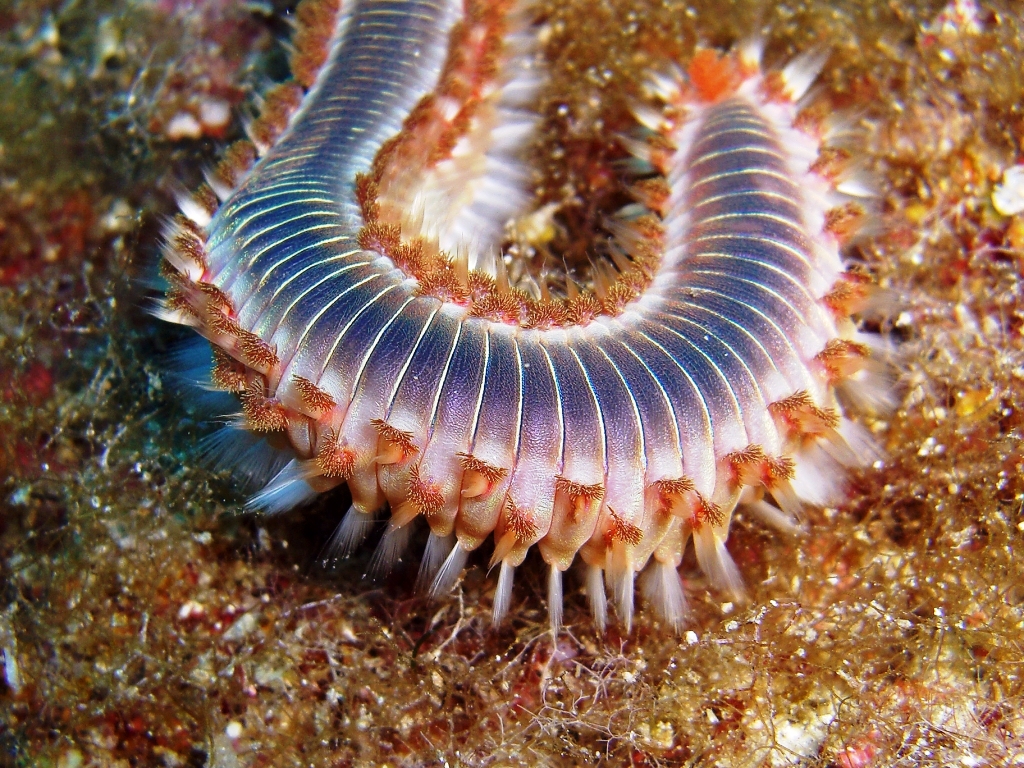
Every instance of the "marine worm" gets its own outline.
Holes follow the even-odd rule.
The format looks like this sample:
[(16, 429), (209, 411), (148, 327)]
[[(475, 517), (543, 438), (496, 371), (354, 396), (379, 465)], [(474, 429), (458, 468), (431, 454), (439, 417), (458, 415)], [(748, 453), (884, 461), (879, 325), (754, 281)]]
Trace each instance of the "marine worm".
[[(545, 80), (538, 16), (512, 2), (473, 0), (305, 0), (299, 7), (291, 80), (267, 93), (257, 118), (169, 225), (163, 270), (170, 286), (159, 312), (166, 319), (193, 327), (213, 345), (209, 386), (235, 393), (242, 408), (232, 434), (263, 435), (287, 461), (249, 503), (255, 509), (280, 511), (345, 482), (353, 500), (335, 538), (341, 552), (359, 545), (383, 508), (391, 511), (373, 563), (383, 572), (403, 553), (418, 518), (430, 527), (419, 578), (436, 595), (453, 587), (471, 552), (492, 538), (497, 581), (492, 613), (496, 622), (508, 611), (514, 571), (535, 548), (549, 568), (548, 614), (556, 630), (561, 621), (563, 572), (581, 559), (594, 621), (606, 626), (608, 590), (620, 621), (631, 626), (636, 575), (659, 614), (678, 629), (686, 604), (678, 567), (691, 538), (698, 563), (713, 584), (739, 597), (742, 580), (725, 547), (732, 515), (739, 503), (781, 528), (792, 528), (802, 502), (824, 503), (842, 482), (843, 468), (870, 458), (870, 440), (839, 408), (838, 389), (874, 389), (870, 348), (850, 318), (867, 302), (871, 288), (861, 273), (845, 270), (839, 248), (865, 217), (864, 188), (843, 152), (828, 148), (828, 120), (802, 119), (801, 100), (824, 61), (813, 53), (765, 75), (756, 44), (725, 55), (699, 50), (685, 72), (671, 65), (650, 75), (647, 100), (636, 105), (637, 129), (623, 140), (645, 170), (631, 184), (637, 203), (607, 217), (613, 243), (582, 286), (569, 275), (540, 273), (503, 251), (508, 224), (535, 215), (527, 153), (540, 119), (533, 109)], [(228, 436), (220, 447), (247, 456)]]

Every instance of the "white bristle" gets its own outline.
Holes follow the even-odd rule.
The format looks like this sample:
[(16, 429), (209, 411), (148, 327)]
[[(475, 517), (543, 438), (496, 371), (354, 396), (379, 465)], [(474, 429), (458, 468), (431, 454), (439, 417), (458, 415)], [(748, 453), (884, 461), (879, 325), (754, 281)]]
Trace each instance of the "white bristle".
[(840, 500), (845, 474), (844, 467), (825, 451), (818, 442), (810, 443), (800, 450), (794, 458), (794, 476), (791, 483), (796, 494), (803, 502), (816, 506), (828, 507)]
[(871, 176), (867, 172), (858, 169), (845, 176), (835, 187), (836, 191), (847, 196), (863, 199), (879, 198), (879, 194), (873, 183)]
[(892, 413), (899, 405), (894, 393), (892, 375), (889, 368), (876, 360), (868, 360), (868, 367), (851, 375), (836, 384), (837, 395), (845, 406), (858, 413), (884, 417)]
[(677, 65), (673, 64), (660, 71), (651, 72), (645, 83), (645, 89), (651, 96), (668, 104), (678, 98), (680, 91), (680, 85), (685, 79), (685, 75)]
[(222, 203), (229, 199), (234, 190), (221, 182), (213, 172), (209, 171), (204, 174), (205, 180), (220, 201)]
[(641, 584), (645, 598), (655, 609), (662, 619), (671, 624), (675, 632), (679, 633), (684, 623), (687, 607), (682, 581), (676, 568), (669, 563), (655, 560), (646, 568), (641, 580)]
[(666, 127), (666, 120), (661, 110), (656, 109), (646, 104), (635, 104), (632, 108), (633, 114), (638, 123), (653, 132), (660, 132)]
[(260, 491), (246, 502), (246, 508), (272, 514), (283, 512), (315, 497), (318, 492), (307, 483), (308, 472), (300, 461), (293, 459), (285, 465), (271, 481)]
[(448, 593), (454, 587), (465, 567), (469, 552), (457, 542), (438, 571), (430, 588), (430, 596), (435, 598)]
[(762, 60), (765, 44), (764, 36), (759, 35), (755, 35), (742, 42), (739, 46), (739, 56), (741, 64), (745, 67), (751, 69), (759, 68)]
[(253, 129), (254, 121), (253, 117), (247, 117), (242, 120), (243, 130), (248, 140), (252, 143), (256, 150), (258, 157), (263, 157), (270, 148), (268, 145), (260, 141)]
[(795, 58), (783, 69), (782, 74), (783, 79), (786, 84), (786, 94), (794, 101), (798, 101), (806, 92), (817, 77), (829, 56), (828, 51), (811, 50)]
[(620, 620), (628, 632), (631, 628), (634, 610), (634, 586), (635, 572), (632, 567), (628, 566), (606, 570), (606, 575)]
[(553, 633), (556, 637), (562, 624), (563, 608), (563, 592), (562, 573), (555, 564), (551, 564), (549, 568), (548, 593), (548, 609), (550, 625)]
[(844, 418), (840, 422), (837, 430), (855, 457), (855, 462), (852, 466), (864, 467), (883, 457), (884, 453), (865, 426), (860, 423)]
[(437, 536), (432, 530), (428, 538), (421, 561), (416, 583), (417, 592), (426, 592), (432, 584), (439, 569), (447, 559), (455, 543), (455, 537), (453, 533), (443, 537)]
[(177, 200), (178, 207), (182, 214), (198, 226), (204, 229), (211, 223), (212, 218), (206, 209), (197, 203), (191, 195), (182, 193), (178, 195)]
[(512, 586), (513, 586), (515, 568), (502, 560), (500, 567), (498, 581), (494, 596), (492, 619), (494, 625), (500, 624), (506, 614), (510, 606)]
[(213, 471), (229, 471), (250, 487), (258, 487), (266, 485), (292, 458), (291, 451), (283, 451), (270, 445), (263, 436), (250, 432), (246, 429), (235, 426), (227, 426), (202, 439), (200, 443), (200, 454), (202, 461), (212, 467)]
[[(207, 391), (210, 386), (210, 372), (212, 364), (212, 355), (209, 343), (201, 337), (195, 337), (177, 345), (161, 360), (163, 366), (169, 370), (171, 376), (176, 383), (188, 386), (190, 390), (189, 394), (196, 390)], [(220, 393), (228, 398), (232, 397), (227, 393)], [(219, 409), (217, 413), (223, 413), (223, 409)]]
[(599, 632), (604, 632), (607, 626), (607, 600), (605, 591), (603, 570), (599, 567), (590, 564), (587, 568), (587, 589), (588, 600), (594, 622)]
[(731, 556), (726, 549), (723, 541), (718, 537), (710, 526), (704, 525), (693, 533), (695, 552), (700, 567), (715, 587), (725, 592), (734, 600), (745, 600), (745, 592), (741, 575)]
[(649, 143), (637, 138), (624, 134), (617, 135), (617, 140), (628, 153), (648, 166), (651, 164), (652, 156), (652, 148)]
[(373, 528), (375, 516), (374, 514), (361, 511), (353, 505), (348, 510), (333, 535), (329, 547), (330, 555), (336, 557), (348, 557), (363, 543)]
[(771, 491), (773, 498), (785, 517), (800, 529), (803, 518), (803, 506), (797, 493), (789, 480), (782, 480)]
[(388, 526), (378, 545), (371, 560), (368, 575), (375, 580), (380, 579), (388, 575), (404, 554), (410, 539), (413, 526), (407, 525), (400, 527)]
[(193, 281), (201, 280), (203, 276), (203, 268), (190, 257), (180, 254), (175, 245), (176, 238), (183, 233), (179, 224), (172, 219), (164, 223), (162, 235), (163, 240), (162, 257), (180, 273)]
[(188, 327), (200, 327), (200, 321), (191, 314), (174, 309), (168, 308), (164, 302), (155, 302), (147, 309), (150, 315), (159, 320)]
[(840, 147), (849, 146), (855, 149), (862, 137), (863, 131), (860, 121), (862, 115), (852, 109), (833, 113), (826, 117), (819, 128), (819, 135), (823, 144), (830, 147)]
[(762, 499), (758, 499), (745, 503), (743, 506), (763, 522), (780, 531), (792, 535), (797, 535), (804, 532), (796, 519), (779, 508)]

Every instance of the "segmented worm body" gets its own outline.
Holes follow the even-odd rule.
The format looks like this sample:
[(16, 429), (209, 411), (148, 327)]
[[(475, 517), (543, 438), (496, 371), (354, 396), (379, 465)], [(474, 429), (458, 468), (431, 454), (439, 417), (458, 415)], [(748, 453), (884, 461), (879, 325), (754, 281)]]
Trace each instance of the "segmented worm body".
[(820, 151), (822, 139), (796, 129), (797, 103), (821, 63), (808, 58), (766, 77), (752, 49), (727, 57), (698, 52), (688, 75), (652, 75), (650, 104), (639, 106), (633, 151), (649, 170), (633, 185), (638, 203), (610, 218), (611, 254), (582, 288), (568, 276), (558, 286), (501, 256), (506, 223), (533, 213), (526, 154), (539, 118), (529, 108), (545, 81), (531, 15), (506, 3), (382, 0), (308, 0), (300, 7), (293, 81), (270, 93), (247, 141), (233, 146), (204, 189), (184, 201), (167, 240), (165, 318), (193, 326), (213, 344), (212, 386), (238, 393), (238, 429), (271, 435), (290, 459), (251, 502), (257, 509), (282, 510), (337, 484), (348, 483), (354, 502), (336, 537), (343, 551), (357, 545), (385, 506), (391, 511), (375, 560), (384, 569), (404, 551), (415, 520), (423, 518), (431, 529), (420, 575), (435, 593), (451, 588), (472, 551), (493, 537), (492, 564), (499, 566), (494, 619), (507, 612), (514, 570), (535, 547), (550, 567), (549, 608), (553, 624), (561, 622), (562, 573), (581, 558), (593, 615), (604, 626), (608, 586), (622, 622), (631, 623), (635, 574), (646, 568), (646, 592), (661, 614), (678, 626), (686, 605), (677, 568), (691, 537), (700, 565), (716, 584), (738, 595), (741, 579), (725, 548), (731, 514), (739, 503), (788, 528), (802, 501), (822, 502), (836, 484), (839, 466), (862, 462), (865, 442), (836, 406), (835, 389), (861, 377), (868, 353), (849, 320), (867, 296), (863, 278), (844, 272), (837, 246), (861, 213), (837, 153)]

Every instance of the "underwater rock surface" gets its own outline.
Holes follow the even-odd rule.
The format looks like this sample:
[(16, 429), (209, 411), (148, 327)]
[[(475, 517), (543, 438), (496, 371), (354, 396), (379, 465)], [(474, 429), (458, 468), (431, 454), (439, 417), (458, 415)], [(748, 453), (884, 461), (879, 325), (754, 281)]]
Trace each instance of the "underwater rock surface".
[(751, 593), (749, 604), (735, 604), (705, 586), (690, 552), (682, 567), (692, 607), (681, 637), (644, 611), (630, 635), (594, 632), (579, 590), (567, 590), (564, 631), (553, 644), (544, 609), (545, 573), (526, 562), (505, 625), (489, 628), (494, 583), (475, 560), (452, 598), (430, 604), (412, 591), (415, 562), (381, 585), (362, 580), (370, 556), (322, 565), (320, 550), (345, 508), (337, 498), (279, 518), (244, 517), (234, 483), (205, 467), (193, 447), (204, 432), (166, 372), (177, 338), (144, 314), (162, 217), (172, 213), (178, 184), (194, 186), (238, 127), (252, 93), (284, 75), (285, 8), (216, 2), (86, 2), (75, 5), (19, 0), (0, 12), (0, 124), (0, 764), (7, 765), (669, 765), (887, 765), (1010, 764), (1024, 760), (1022, 653), (1024, 322), (1024, 215), (1002, 215), (991, 200), (1007, 169), (1024, 160), (1024, 27), (1009, 4), (806, 2), (777, 7), (747, 2), (719, 3), (575, 2), (551, 8), (546, 52), (554, 81), (538, 150), (550, 154), (542, 187), (562, 205), (564, 248), (593, 226), (582, 192), (601, 188), (600, 168), (617, 151), (604, 126), (620, 123), (644, 60), (635, 52), (660, 48), (686, 61), (697, 43), (726, 48), (764, 24), (769, 66), (820, 44), (832, 51), (818, 84), (831, 104), (861, 115), (855, 146), (880, 191), (878, 231), (853, 246), (898, 307), (882, 329), (895, 346), (898, 410), (871, 430), (889, 453), (883, 464), (856, 474), (848, 501), (836, 509), (808, 510), (808, 534), (788, 539), (740, 516), (729, 542)]

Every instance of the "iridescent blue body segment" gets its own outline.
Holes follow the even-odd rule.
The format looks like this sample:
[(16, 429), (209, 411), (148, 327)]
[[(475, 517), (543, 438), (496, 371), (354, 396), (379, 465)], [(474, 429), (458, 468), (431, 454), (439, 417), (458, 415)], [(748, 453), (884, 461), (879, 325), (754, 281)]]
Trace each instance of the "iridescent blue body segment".
[[(259, 167), (219, 210), (209, 229), (207, 250), (213, 276), (220, 287), (231, 290), (243, 323), (249, 320), (272, 300), (277, 304), (276, 289), (299, 271), (304, 276), (293, 289), (300, 292), (315, 283), (340, 260), (373, 262), (374, 256), (358, 250), (355, 241), (361, 223), (352, 185), (356, 173), (367, 169), (383, 142), (397, 133), (412, 107), (434, 84), (447, 53), (447, 33), (462, 12), (457, 3), (402, 0), (394, 2), (353, 2), (339, 32), (336, 50), (282, 141), (261, 160)], [(292, 312), (297, 325), (322, 306), (307, 293)], [(337, 275), (327, 283), (337, 293), (346, 289), (354, 276), (348, 272)], [(399, 282), (402, 276), (395, 270), (390, 279)]]

